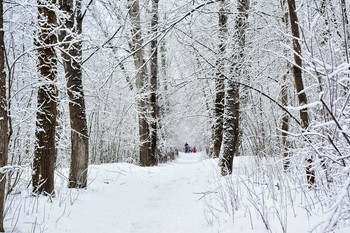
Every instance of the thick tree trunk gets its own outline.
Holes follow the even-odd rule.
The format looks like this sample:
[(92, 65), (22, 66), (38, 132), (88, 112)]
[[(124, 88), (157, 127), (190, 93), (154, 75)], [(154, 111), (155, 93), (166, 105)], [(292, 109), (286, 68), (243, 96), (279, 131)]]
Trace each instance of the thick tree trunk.
[[(288, 0), (288, 4), (291, 28), (293, 39), (294, 60), (293, 71), (295, 86), (299, 103), (300, 106), (305, 105), (308, 103), (306, 94), (304, 88), (303, 80), (302, 75), (302, 70), (301, 47), (299, 41), (300, 37), (298, 21), (298, 18), (296, 10), (295, 0)], [(310, 186), (314, 186), (315, 182), (315, 173), (312, 167), (313, 160), (311, 156), (306, 159), (307, 163), (306, 171), (307, 181)], [(309, 116), (307, 107), (300, 110), (300, 114), (301, 122), (303, 130), (307, 129), (309, 125)]]
[[(8, 119), (7, 108), (6, 87), (5, 59), (4, 33), (3, 4), (3, 0), (0, 0), (0, 166), (1, 168), (7, 165), (8, 155)], [(4, 210), (5, 198), (6, 174), (4, 170), (0, 174), (0, 232), (4, 232)]]
[(150, 70), (151, 74), (150, 81), (150, 86), (151, 92), (150, 97), (151, 113), (150, 136), (150, 148), (149, 165), (152, 166), (157, 165), (158, 161), (157, 149), (158, 141), (158, 129), (159, 111), (157, 95), (158, 89), (157, 82), (158, 84), (158, 40), (156, 36), (158, 32), (158, 18), (159, 20), (158, 11), (158, 0), (152, 0), (152, 15), (151, 30), (154, 37), (151, 42), (151, 59)]
[(54, 31), (56, 28), (56, 15), (54, 9), (56, 2), (52, 0), (51, 5), (45, 4), (41, 1), (38, 1), (38, 12), (39, 34), (37, 42), (39, 80), (38, 97), (38, 108), (36, 124), (36, 140), (33, 165), (33, 175), (32, 179), (33, 187), (33, 192), (38, 193), (44, 193), (44, 195), (50, 195), (54, 194), (54, 169), (56, 157), (56, 139), (55, 141), (56, 131), (57, 103), (56, 104), (57, 92), (56, 83), (57, 71), (57, 57), (54, 45), (58, 40)]
[(82, 43), (81, 39), (82, 33), (82, 25), (81, 0), (76, 0), (74, 5), (72, 1), (66, 0), (61, 0), (60, 5), (61, 9), (70, 17), (65, 21), (64, 26), (61, 32), (60, 39), (63, 44), (63, 49), (62, 54), (65, 73), (67, 84), (67, 91), (69, 98), (69, 109), (71, 129), (71, 162), (68, 188), (85, 188), (87, 184), (88, 163), (89, 157), (89, 141), (84, 93), (82, 78)]
[(147, 120), (148, 99), (147, 90), (147, 75), (146, 66), (144, 58), (144, 52), (142, 46), (143, 42), (141, 30), (140, 15), (140, 11), (139, 0), (128, 0), (129, 10), (129, 14), (132, 26), (132, 41), (131, 48), (134, 53), (134, 64), (137, 71), (136, 76), (136, 83), (137, 93), (139, 129), (140, 147), (140, 166), (150, 166), (150, 161), (149, 157), (150, 155), (150, 145), (149, 126)]
[(214, 119), (215, 121), (214, 126), (213, 149), (213, 157), (219, 157), (220, 153), (221, 143), (222, 145), (223, 131), (223, 124), (224, 106), (225, 84), (225, 55), (227, 39), (227, 9), (225, 0), (220, 0), (219, 19), (219, 44), (218, 48), (219, 48), (218, 58), (216, 63), (217, 71), (215, 82), (215, 92), (216, 90), (215, 97)]
[(233, 157), (238, 154), (239, 140), (239, 125), (240, 111), (239, 86), (238, 81), (242, 73), (242, 65), (244, 60), (245, 34), (247, 25), (249, 5), (249, 0), (238, 0), (237, 5), (237, 9), (238, 13), (235, 20), (234, 48), (235, 54), (233, 55), (229, 78), (226, 82), (224, 120), (224, 128), (222, 148), (220, 156), (221, 175), (227, 175), (232, 173), (232, 169)]
[(237, 154), (239, 142), (239, 109), (240, 105), (239, 100), (239, 86), (236, 81), (232, 80), (227, 80), (226, 86), (225, 103), (224, 130), (222, 151), (220, 157), (221, 175), (227, 175), (232, 173), (233, 158), (235, 154)]

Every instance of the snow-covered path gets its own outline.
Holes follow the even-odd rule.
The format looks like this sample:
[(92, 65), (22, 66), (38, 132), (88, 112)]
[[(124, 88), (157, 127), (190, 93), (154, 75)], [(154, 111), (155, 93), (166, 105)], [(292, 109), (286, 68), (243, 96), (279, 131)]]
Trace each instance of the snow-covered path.
[(183, 233), (210, 232), (207, 222), (203, 213), (204, 207), (201, 192), (207, 191), (206, 186), (213, 175), (214, 163), (202, 162), (204, 156), (200, 153), (192, 154), (181, 154), (176, 161), (157, 167), (143, 168), (128, 164), (112, 164), (91, 167), (90, 176), (93, 180), (89, 189), (81, 193), (73, 205), (69, 207), (70, 213), (63, 216), (59, 219), (50, 218), (45, 224), (46, 232), (55, 233), (69, 232), (80, 233), (111, 233), (115, 232), (128, 233)]
[[(264, 177), (257, 177), (256, 166), (250, 157), (237, 157), (234, 164), (234, 176), (221, 178), (218, 169), (217, 159), (205, 159), (201, 153), (191, 154), (180, 154), (176, 161), (154, 167), (141, 167), (126, 163), (108, 164), (89, 166), (89, 187), (85, 190), (67, 189), (65, 176), (57, 171), (56, 176), (56, 198), (31, 195), (30, 190), (25, 186), (13, 194), (8, 196), (5, 221), (6, 232), (21, 233), (174, 233), (279, 233), (285, 229), (286, 233), (309, 232), (324, 218), (320, 209), (316, 204), (311, 216), (309, 211), (305, 211), (305, 205), (311, 203), (314, 194), (309, 191), (305, 197), (305, 191), (296, 189), (284, 190), (280, 193), (275, 181), (267, 177), (265, 181), (261, 182)], [(259, 166), (272, 171), (270, 164), (259, 160)], [(334, 232), (339, 233), (349, 232), (349, 227)], [(288, 195), (283, 195), (286, 190)]]

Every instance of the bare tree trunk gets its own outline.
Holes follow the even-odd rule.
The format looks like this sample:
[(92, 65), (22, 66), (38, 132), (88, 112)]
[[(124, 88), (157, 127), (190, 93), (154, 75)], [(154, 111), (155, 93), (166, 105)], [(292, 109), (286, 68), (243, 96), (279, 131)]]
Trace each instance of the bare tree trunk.
[(161, 83), (163, 88), (162, 91), (157, 94), (161, 97), (158, 98), (162, 100), (162, 101), (160, 109), (160, 117), (164, 117), (162, 116), (169, 112), (170, 107), (169, 98), (168, 88), (168, 84), (167, 63), (167, 56), (166, 58), (167, 51), (165, 39), (163, 37), (163, 39), (160, 44), (160, 57), (161, 69), (160, 73), (161, 79)]
[(168, 84), (169, 80), (168, 82), (167, 65), (167, 60), (166, 56), (167, 52), (166, 45), (164, 37), (160, 45), (160, 53), (161, 75), (162, 79), (163, 87), (164, 88), (162, 93), (157, 93), (163, 97), (163, 104), (162, 108), (163, 114), (169, 112), (170, 105), (169, 101)]
[(142, 46), (143, 42), (141, 30), (139, 0), (128, 0), (129, 14), (132, 26), (132, 42), (131, 47), (134, 57), (134, 64), (137, 71), (136, 76), (136, 83), (138, 103), (138, 113), (139, 127), (140, 149), (140, 166), (149, 166), (150, 162), (149, 158), (150, 154), (149, 130), (149, 126), (147, 120), (148, 97), (147, 92), (147, 76), (146, 66), (144, 58), (144, 52)]
[[(289, 117), (287, 113), (283, 111), (282, 120), (282, 128), (281, 126), (282, 131), (281, 136), (282, 136), (283, 154), (283, 163), (284, 171), (288, 171), (290, 166), (290, 157), (288, 145), (288, 141), (289, 121)], [(286, 67), (288, 71), (283, 77), (281, 89), (281, 102), (282, 106), (287, 106), (288, 104), (288, 89), (287, 85), (288, 75), (290, 69), (289, 62), (288, 64), (287, 62)], [(283, 14), (282, 20), (285, 25), (285, 26), (287, 30), (289, 26), (288, 19), (289, 16), (287, 11)], [(286, 0), (281, 0), (281, 6), (282, 10), (286, 9)], [(284, 53), (286, 56), (288, 52), (285, 48)]]
[(158, 23), (159, 19), (158, 10), (158, 4), (159, 0), (152, 0), (152, 13), (151, 30), (154, 37), (151, 42), (151, 52), (150, 75), (151, 73), (150, 82), (150, 86), (151, 92), (150, 97), (151, 113), (150, 136), (150, 146), (149, 165), (152, 166), (157, 165), (158, 161), (157, 157), (158, 133), (159, 108), (157, 99), (158, 85), (157, 87), (158, 79), (158, 40), (156, 36), (158, 32)]
[(346, 55), (346, 60), (349, 64), (349, 59), (350, 53), (349, 55), (350, 49), (350, 42), (349, 44), (350, 36), (350, 29), (349, 31), (350, 24), (348, 18), (347, 12), (346, 1), (344, 0), (340, 0), (341, 4), (342, 17), (342, 21), (344, 36), (345, 52), (346, 50), (345, 57)]
[[(290, 161), (288, 143), (289, 120), (289, 117), (287, 113), (283, 112), (282, 121), (282, 128), (281, 126), (282, 131), (282, 135), (283, 155), (283, 159), (284, 159), (283, 163), (284, 171), (288, 171), (290, 166)], [(282, 106), (287, 106), (288, 104), (288, 88), (286, 84), (287, 80), (287, 74), (283, 76), (283, 83), (281, 89), (281, 102)]]
[(82, 42), (81, 38), (82, 32), (82, 25), (81, 0), (76, 0), (74, 5), (73, 1), (65, 0), (60, 0), (60, 8), (68, 15), (68, 19), (65, 22), (60, 37), (63, 49), (62, 53), (63, 61), (67, 83), (67, 90), (69, 98), (69, 107), (71, 130), (71, 162), (68, 188), (85, 188), (87, 184), (88, 163), (89, 157), (89, 139), (86, 115), (86, 111), (82, 77)]
[[(158, 162), (165, 162), (173, 157), (169, 157), (168, 146), (164, 143), (162, 144), (167, 138), (169, 134), (166, 124), (163, 123), (165, 117), (169, 112), (169, 105), (170, 107), (169, 100), (168, 88), (167, 65), (167, 59), (166, 54), (167, 52), (165, 38), (163, 38), (160, 42), (159, 54), (160, 58), (160, 62), (159, 77), (158, 82), (159, 86), (158, 90), (163, 89), (157, 93), (158, 99), (157, 98), (159, 110), (158, 123), (158, 143), (159, 141), (158, 147)], [(159, 144), (163, 145), (161, 146)]]
[[(3, 6), (3, 0), (0, 0), (0, 167), (2, 168), (7, 165), (8, 155), (8, 117), (7, 108), (6, 87), (5, 59), (4, 31)], [(4, 232), (4, 212), (5, 198), (6, 174), (4, 170), (0, 174), (0, 232)]]
[[(347, 12), (346, 1), (344, 0), (340, 0), (341, 4), (342, 18), (343, 31), (344, 35), (344, 39), (345, 55), (347, 63), (349, 63), (350, 61), (350, 25)], [(344, 96), (346, 96), (349, 91), (349, 81), (347, 81), (344, 88)], [(349, 75), (348, 76), (349, 78)]]
[(226, 82), (224, 117), (224, 128), (222, 148), (220, 157), (221, 175), (227, 175), (232, 173), (232, 169), (233, 157), (238, 154), (239, 141), (239, 124), (240, 112), (239, 85), (238, 81), (242, 73), (242, 66), (244, 59), (245, 38), (248, 16), (249, 4), (249, 0), (238, 0), (237, 5), (237, 10), (238, 12), (235, 21), (234, 47), (235, 54), (233, 55), (232, 62), (230, 69), (230, 74)]
[(219, 48), (218, 58), (216, 63), (217, 71), (215, 82), (215, 101), (214, 116), (215, 124), (214, 122), (213, 151), (213, 157), (219, 157), (220, 153), (221, 143), (222, 145), (223, 131), (223, 124), (224, 106), (225, 84), (225, 55), (227, 39), (227, 8), (225, 0), (220, 0), (219, 19), (219, 44), (218, 48)]
[[(308, 103), (306, 94), (304, 88), (303, 80), (302, 75), (302, 70), (301, 47), (299, 42), (300, 36), (298, 21), (298, 18), (296, 10), (295, 0), (288, 0), (288, 4), (290, 20), (291, 29), (293, 37), (294, 63), (293, 67), (293, 71), (295, 86), (299, 103), (300, 106), (305, 105)], [(310, 186), (314, 186), (315, 182), (315, 173), (312, 168), (313, 158), (311, 157), (306, 158), (307, 164), (306, 173), (307, 181)], [(309, 116), (307, 107), (302, 108), (300, 111), (300, 115), (302, 127), (305, 130), (309, 127)]]
[(52, 1), (51, 3), (38, 0), (38, 14), (39, 34), (37, 42), (39, 80), (38, 97), (38, 109), (36, 123), (36, 137), (37, 141), (35, 145), (32, 182), (33, 184), (33, 192), (38, 193), (44, 193), (44, 195), (54, 195), (54, 169), (56, 157), (56, 139), (55, 141), (56, 131), (57, 103), (56, 104), (57, 94), (56, 82), (57, 72), (57, 57), (54, 45), (57, 41), (57, 38), (55, 33), (56, 25), (56, 18), (55, 7), (56, 1)]

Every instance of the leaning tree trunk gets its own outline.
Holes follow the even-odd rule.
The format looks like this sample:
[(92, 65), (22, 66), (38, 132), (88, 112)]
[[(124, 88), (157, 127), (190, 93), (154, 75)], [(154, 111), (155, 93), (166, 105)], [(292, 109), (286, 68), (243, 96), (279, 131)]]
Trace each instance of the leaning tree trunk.
[(55, 33), (56, 26), (55, 1), (51, 1), (51, 5), (40, 0), (38, 0), (38, 14), (39, 34), (37, 42), (38, 62), (39, 83), (38, 92), (38, 109), (36, 123), (36, 141), (34, 154), (32, 182), (34, 193), (44, 193), (44, 195), (52, 195), (54, 192), (54, 169), (56, 157), (56, 149), (55, 145), (57, 108), (57, 102), (56, 104), (57, 94), (56, 82), (57, 72), (57, 56), (54, 46), (57, 42), (57, 37)]
[(135, 69), (137, 70), (136, 76), (136, 80), (138, 111), (139, 128), (140, 148), (140, 166), (150, 166), (150, 162), (149, 155), (150, 157), (149, 126), (147, 120), (148, 101), (147, 86), (147, 75), (146, 66), (144, 58), (144, 51), (142, 46), (143, 42), (141, 29), (140, 16), (140, 11), (139, 0), (128, 0), (129, 10), (129, 16), (131, 21), (132, 27), (131, 31), (132, 33), (132, 39), (131, 48), (133, 53)]
[(88, 163), (89, 157), (89, 141), (84, 93), (83, 89), (82, 74), (82, 25), (81, 0), (72, 1), (66, 0), (60, 0), (60, 8), (66, 13), (68, 17), (64, 23), (63, 28), (61, 31), (60, 39), (62, 43), (62, 55), (66, 79), (67, 81), (67, 90), (69, 98), (69, 109), (71, 129), (71, 161), (68, 188), (85, 188), (87, 184)]
[[(304, 88), (302, 73), (301, 47), (299, 42), (300, 38), (299, 27), (298, 22), (298, 18), (296, 10), (295, 0), (288, 0), (288, 8), (289, 10), (290, 22), (293, 39), (294, 60), (293, 71), (295, 86), (299, 103), (300, 106), (305, 105), (308, 103), (306, 94)], [(307, 165), (306, 170), (307, 181), (310, 187), (315, 185), (315, 173), (312, 167), (313, 159), (310, 155), (310, 157), (306, 158)], [(303, 130), (307, 130), (309, 123), (309, 118), (308, 109), (309, 108), (305, 107), (300, 110), (301, 125)]]
[(217, 60), (216, 65), (217, 70), (215, 82), (215, 97), (214, 118), (213, 147), (213, 157), (219, 157), (220, 153), (221, 143), (222, 145), (223, 131), (223, 124), (224, 106), (225, 84), (225, 55), (227, 39), (227, 8), (225, 0), (220, 0), (219, 19), (219, 45), (218, 47), (219, 51)]
[(151, 91), (150, 98), (151, 113), (150, 136), (150, 146), (149, 165), (152, 166), (157, 165), (158, 161), (157, 157), (158, 133), (158, 129), (159, 111), (157, 95), (158, 89), (157, 82), (158, 84), (158, 41), (157, 37), (158, 29), (158, 21), (159, 17), (158, 12), (158, 4), (159, 0), (152, 0), (152, 15), (151, 30), (154, 36), (151, 42), (151, 52), (150, 75), (151, 73), (150, 82), (150, 87)]
[[(5, 60), (4, 32), (3, 5), (3, 0), (0, 0), (0, 60), (0, 167), (2, 168), (7, 165), (8, 155), (8, 121), (7, 109), (6, 86)], [(4, 214), (5, 194), (6, 174), (4, 170), (0, 174), (0, 232), (4, 232)]]
[(240, 119), (239, 79), (242, 74), (242, 66), (244, 59), (245, 36), (248, 18), (249, 0), (238, 0), (237, 5), (237, 15), (235, 21), (234, 43), (235, 53), (232, 58), (232, 62), (228, 79), (226, 81), (225, 101), (224, 116), (224, 129), (222, 146), (222, 150), (220, 154), (220, 158), (221, 174), (224, 175), (232, 174), (232, 169), (233, 157), (238, 154), (239, 141), (239, 117)]

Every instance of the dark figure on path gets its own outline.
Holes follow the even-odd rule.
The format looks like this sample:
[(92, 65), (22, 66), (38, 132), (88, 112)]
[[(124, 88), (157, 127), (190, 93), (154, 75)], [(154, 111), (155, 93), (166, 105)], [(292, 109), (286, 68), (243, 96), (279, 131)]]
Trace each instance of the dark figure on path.
[(189, 147), (188, 143), (186, 141), (185, 146), (185, 153), (189, 153), (190, 148)]
[(193, 153), (196, 153), (197, 150), (195, 146), (193, 148)]

